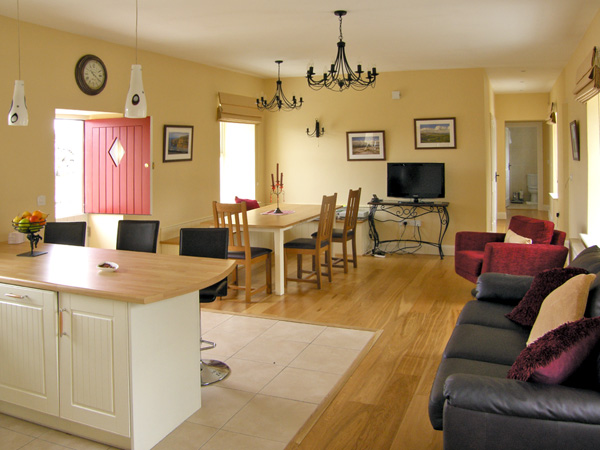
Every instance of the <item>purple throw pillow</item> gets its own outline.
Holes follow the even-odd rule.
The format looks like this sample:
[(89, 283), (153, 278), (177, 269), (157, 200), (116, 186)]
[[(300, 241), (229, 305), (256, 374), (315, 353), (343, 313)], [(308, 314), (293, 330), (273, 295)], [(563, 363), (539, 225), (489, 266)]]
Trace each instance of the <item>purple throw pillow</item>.
[(525, 381), (532, 381), (545, 384), (559, 384), (564, 382), (584, 361), (591, 352), (600, 338), (600, 317), (584, 318), (577, 321), (566, 323), (547, 333), (532, 343), (521, 352), (507, 374), (507, 378)]
[(544, 270), (535, 276), (529, 289), (525, 295), (517, 305), (510, 313), (506, 314), (506, 317), (514, 322), (524, 326), (532, 327), (536, 319), (543, 301), (550, 293), (574, 276), (582, 274), (588, 274), (587, 270), (580, 268), (555, 268)]

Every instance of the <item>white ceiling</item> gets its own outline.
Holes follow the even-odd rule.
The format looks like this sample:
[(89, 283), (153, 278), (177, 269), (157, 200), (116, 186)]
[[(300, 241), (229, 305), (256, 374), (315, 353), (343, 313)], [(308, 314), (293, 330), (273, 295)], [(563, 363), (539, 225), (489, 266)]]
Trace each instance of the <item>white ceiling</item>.
[[(321, 73), (335, 58), (340, 25), (333, 10), (344, 9), (349, 12), (343, 20), (343, 34), (350, 65), (376, 66), (379, 72), (450, 68), (486, 68), (495, 92), (548, 92), (600, 7), (600, 0), (343, 0), (139, 0), (138, 46), (142, 49), (267, 78), (276, 77), (275, 59), (282, 59), (281, 77), (305, 76), (308, 63), (314, 63), (316, 73)], [(135, 0), (20, 0), (20, 20), (73, 33), (135, 47)], [(0, 0), (0, 15), (16, 18), (17, 0)]]

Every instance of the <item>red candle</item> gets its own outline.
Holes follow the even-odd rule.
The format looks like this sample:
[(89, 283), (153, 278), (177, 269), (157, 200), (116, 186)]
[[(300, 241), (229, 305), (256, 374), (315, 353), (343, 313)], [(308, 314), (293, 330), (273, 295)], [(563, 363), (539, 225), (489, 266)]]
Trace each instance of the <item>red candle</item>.
[(275, 187), (274, 179), (274, 175), (272, 174), (271, 173), (272, 183), (272, 189), (276, 188)]
[(279, 165), (277, 162), (276, 167), (276, 180), (278, 184), (279, 182)]
[(283, 173), (281, 173), (280, 182), (280, 187), (283, 188)]

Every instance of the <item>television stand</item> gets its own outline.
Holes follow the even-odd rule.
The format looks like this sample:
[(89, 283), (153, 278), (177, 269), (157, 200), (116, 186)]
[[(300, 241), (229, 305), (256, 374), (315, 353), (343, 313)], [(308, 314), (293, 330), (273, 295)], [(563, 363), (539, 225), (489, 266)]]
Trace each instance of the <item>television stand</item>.
[[(380, 201), (378, 202), (369, 202), (370, 209), (368, 219), (370, 232), (374, 245), (372, 254), (378, 254), (385, 253), (380, 247), (381, 244), (389, 242), (411, 242), (433, 246), (439, 250), (440, 259), (444, 258), (442, 246), (442, 242), (449, 225), (448, 202), (401, 202)], [(425, 241), (421, 240), (419, 235), (419, 239), (394, 239), (381, 241), (375, 225), (377, 221), (384, 221), (374, 218), (377, 212), (384, 213), (391, 216), (390, 220), (400, 223), (406, 220), (412, 220), (430, 214), (437, 214), (440, 224), (437, 242)]]

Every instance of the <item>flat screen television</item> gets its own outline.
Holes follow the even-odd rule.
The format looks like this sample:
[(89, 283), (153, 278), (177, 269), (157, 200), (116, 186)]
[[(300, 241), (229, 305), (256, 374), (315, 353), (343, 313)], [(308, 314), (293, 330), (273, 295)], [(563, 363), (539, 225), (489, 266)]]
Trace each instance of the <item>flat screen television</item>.
[(444, 163), (387, 163), (387, 196), (393, 198), (411, 199), (415, 202), (419, 202), (423, 199), (435, 199), (445, 197), (445, 167)]

